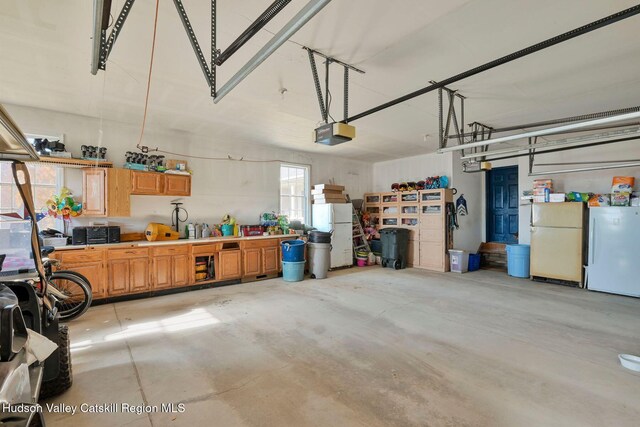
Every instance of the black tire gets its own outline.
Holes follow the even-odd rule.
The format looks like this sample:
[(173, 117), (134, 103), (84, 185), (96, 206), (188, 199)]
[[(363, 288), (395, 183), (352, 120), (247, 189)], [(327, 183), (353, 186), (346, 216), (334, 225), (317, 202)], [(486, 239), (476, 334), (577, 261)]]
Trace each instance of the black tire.
[(393, 266), (395, 270), (397, 270), (401, 269), (401, 261), (399, 260), (395, 260)]
[(48, 381), (43, 381), (40, 391), (39, 399), (44, 399), (58, 395), (69, 389), (71, 386), (73, 381), (69, 334), (67, 325), (60, 324), (58, 327), (58, 333), (59, 339), (57, 352), (59, 352), (59, 372), (57, 377)]
[(69, 300), (59, 301), (57, 305), (58, 307), (60, 321), (69, 321), (79, 317), (87, 311), (92, 301), (92, 291), (89, 282), (81, 274), (70, 271), (58, 271), (50, 276), (49, 281), (49, 286), (53, 286), (61, 292), (70, 296)]

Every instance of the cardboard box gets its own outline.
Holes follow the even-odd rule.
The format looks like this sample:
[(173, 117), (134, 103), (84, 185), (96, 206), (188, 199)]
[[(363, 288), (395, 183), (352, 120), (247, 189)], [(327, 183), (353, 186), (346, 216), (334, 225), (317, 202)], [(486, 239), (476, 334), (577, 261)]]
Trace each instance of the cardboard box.
[(338, 190), (318, 189), (312, 189), (311, 192), (312, 195), (320, 195), (324, 194), (331, 195), (342, 195), (342, 190)]
[(566, 196), (566, 194), (564, 193), (551, 193), (549, 196), (549, 202), (553, 202), (556, 203), (561, 202), (565, 202)]
[(339, 191), (341, 192), (345, 190), (345, 187), (340, 185), (328, 184), (316, 184), (318, 185), (314, 185), (313, 189), (316, 190), (330, 190)]
[(336, 196), (318, 195), (314, 195), (313, 197), (313, 201), (318, 202), (325, 201), (323, 202), (330, 203), (342, 203), (346, 202), (346, 198), (343, 196)]
[[(166, 168), (170, 170), (185, 170), (185, 172), (188, 168), (188, 164), (186, 160), (167, 159), (165, 163)], [(183, 163), (184, 167), (179, 168), (178, 165), (182, 165)]]

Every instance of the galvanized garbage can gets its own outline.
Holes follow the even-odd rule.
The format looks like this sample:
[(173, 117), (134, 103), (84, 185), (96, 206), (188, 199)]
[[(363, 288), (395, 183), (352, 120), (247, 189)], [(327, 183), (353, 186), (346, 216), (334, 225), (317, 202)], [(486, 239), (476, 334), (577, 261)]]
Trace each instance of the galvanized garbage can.
[(323, 279), (327, 277), (327, 273), (330, 267), (330, 259), (331, 243), (314, 243), (310, 242), (306, 244), (308, 248), (309, 270), (310, 278)]

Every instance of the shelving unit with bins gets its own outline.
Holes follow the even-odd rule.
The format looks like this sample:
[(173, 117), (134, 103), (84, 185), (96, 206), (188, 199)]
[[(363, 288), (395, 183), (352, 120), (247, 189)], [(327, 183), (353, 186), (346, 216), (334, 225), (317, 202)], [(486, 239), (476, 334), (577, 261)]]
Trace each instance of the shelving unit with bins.
[(380, 193), (368, 193), (364, 195), (364, 201), (363, 210), (370, 215), (371, 221), (376, 227), (380, 227), (380, 218), (382, 211), (381, 201), (382, 199)]
[(371, 193), (365, 194), (365, 209), (377, 209), (381, 212), (379, 229), (387, 227), (400, 227), (410, 229), (408, 255), (408, 265), (436, 271), (449, 271), (448, 249), (452, 248), (453, 243), (452, 234), (447, 231), (446, 214), (446, 203), (453, 201), (453, 192), (448, 189), (436, 189), (407, 192), (387, 193)]

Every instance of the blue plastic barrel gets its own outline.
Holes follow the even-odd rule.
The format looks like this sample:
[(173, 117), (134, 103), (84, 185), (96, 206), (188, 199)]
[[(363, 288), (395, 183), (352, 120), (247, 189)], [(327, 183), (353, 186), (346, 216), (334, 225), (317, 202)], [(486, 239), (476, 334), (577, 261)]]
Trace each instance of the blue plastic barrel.
[(297, 262), (289, 262), (283, 261), (283, 279), (288, 282), (294, 282), (303, 281), (304, 275), (305, 261)]
[(507, 259), (508, 275), (520, 278), (530, 278), (530, 245), (520, 244), (506, 245)]
[(288, 240), (281, 243), (282, 249), (282, 260), (288, 262), (304, 262), (304, 248), (305, 242), (301, 240)]

